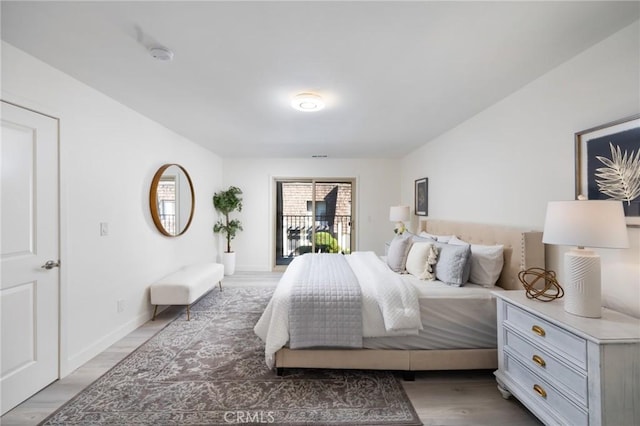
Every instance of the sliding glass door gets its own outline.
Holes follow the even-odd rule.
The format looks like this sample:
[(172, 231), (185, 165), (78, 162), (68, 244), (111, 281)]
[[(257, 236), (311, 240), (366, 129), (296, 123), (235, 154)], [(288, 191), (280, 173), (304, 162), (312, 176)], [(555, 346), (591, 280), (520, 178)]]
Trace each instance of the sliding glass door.
[(306, 179), (284, 180), (276, 179), (276, 212), (275, 265), (288, 265), (294, 257), (311, 252), (341, 253), (346, 254), (350, 253), (355, 239), (355, 229), (353, 225), (353, 207), (354, 181), (350, 179), (323, 180), (317, 179)]

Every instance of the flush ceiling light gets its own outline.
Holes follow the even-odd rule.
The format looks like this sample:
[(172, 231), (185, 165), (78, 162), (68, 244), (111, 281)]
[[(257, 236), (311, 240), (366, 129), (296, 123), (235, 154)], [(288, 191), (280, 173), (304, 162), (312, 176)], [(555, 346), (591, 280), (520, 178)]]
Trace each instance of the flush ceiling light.
[(160, 46), (156, 46), (149, 49), (149, 51), (153, 58), (154, 58), (160, 61), (172, 61), (173, 59), (174, 53), (170, 50), (164, 47)]
[(318, 111), (324, 108), (325, 104), (322, 98), (318, 95), (310, 93), (301, 93), (293, 97), (291, 104), (293, 108), (300, 111), (311, 112)]

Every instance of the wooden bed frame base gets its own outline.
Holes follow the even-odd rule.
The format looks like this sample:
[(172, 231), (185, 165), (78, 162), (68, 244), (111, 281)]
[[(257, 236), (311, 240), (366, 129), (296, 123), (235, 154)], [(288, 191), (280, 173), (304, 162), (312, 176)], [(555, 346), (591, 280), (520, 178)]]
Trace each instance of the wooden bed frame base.
[[(378, 370), (397, 370), (409, 372), (425, 370), (454, 370), (497, 369), (497, 349), (400, 350), (360, 349), (341, 350), (321, 349), (292, 350), (283, 347), (276, 354), (275, 366), (278, 374), (282, 374), (285, 368), (367, 369)], [(423, 231), (438, 235), (454, 235), (470, 243), (486, 245), (502, 244), (504, 248), (504, 267), (497, 285), (508, 290), (522, 289), (518, 276), (519, 271), (533, 267), (545, 267), (544, 245), (542, 241), (542, 232), (525, 230), (497, 225), (486, 225), (474, 223), (456, 222), (430, 219), (419, 221), (417, 233)]]

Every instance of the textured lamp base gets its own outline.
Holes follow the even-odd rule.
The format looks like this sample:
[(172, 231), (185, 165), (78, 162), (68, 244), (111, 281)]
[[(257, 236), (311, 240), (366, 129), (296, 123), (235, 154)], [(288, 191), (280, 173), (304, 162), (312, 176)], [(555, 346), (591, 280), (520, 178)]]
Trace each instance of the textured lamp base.
[(583, 317), (597, 318), (601, 317), (601, 279), (600, 256), (596, 253), (590, 250), (580, 249), (573, 249), (565, 254), (565, 291), (564, 308), (566, 312)]

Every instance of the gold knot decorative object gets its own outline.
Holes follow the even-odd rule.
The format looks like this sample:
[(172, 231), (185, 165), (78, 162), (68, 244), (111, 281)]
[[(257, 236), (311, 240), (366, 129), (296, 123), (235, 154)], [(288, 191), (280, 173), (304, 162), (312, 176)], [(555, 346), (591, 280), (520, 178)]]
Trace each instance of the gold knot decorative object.
[[(561, 298), (564, 296), (564, 292), (556, 278), (556, 273), (553, 271), (548, 271), (541, 268), (534, 267), (519, 272), (518, 277), (519, 280), (525, 289), (527, 298), (532, 299), (537, 299), (546, 302)], [(544, 281), (544, 287), (540, 288), (541, 286), (536, 287), (536, 285), (542, 278)]]

